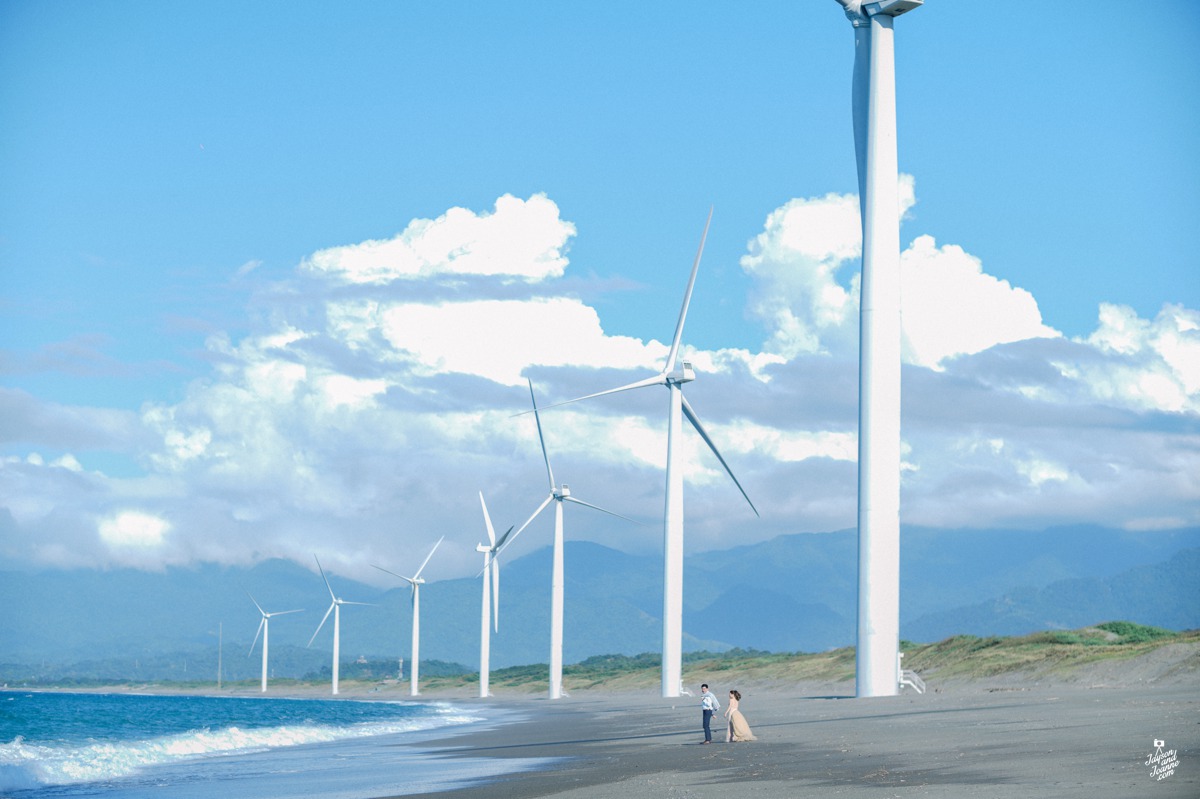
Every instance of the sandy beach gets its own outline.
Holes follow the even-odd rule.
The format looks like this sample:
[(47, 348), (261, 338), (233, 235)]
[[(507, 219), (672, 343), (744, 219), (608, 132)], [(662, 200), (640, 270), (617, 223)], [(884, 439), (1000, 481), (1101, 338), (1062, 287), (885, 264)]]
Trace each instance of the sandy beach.
[[(548, 770), (516, 774), (480, 786), (434, 794), (448, 799), (556, 797), (567, 799), (625, 799), (631, 796), (712, 797), (733, 793), (767, 798), (816, 797), (1087, 797), (1091, 799), (1200, 796), (1200, 695), (1193, 680), (1156, 685), (1101, 685), (1003, 682), (959, 685), (924, 694), (857, 700), (846, 695), (849, 684), (782, 687), (723, 684), (711, 678), (712, 689), (722, 700), (733, 686), (743, 693), (741, 708), (758, 738), (757, 742), (724, 743), (724, 727), (714, 724), (714, 744), (703, 746), (698, 698), (664, 699), (640, 693), (577, 692), (561, 700), (497, 697), (487, 701), (520, 711), (527, 721), (421, 744), (447, 757), (562, 757)], [(1168, 777), (1156, 779), (1148, 762), (1160, 740), (1164, 754), (1174, 751), (1178, 765)]]

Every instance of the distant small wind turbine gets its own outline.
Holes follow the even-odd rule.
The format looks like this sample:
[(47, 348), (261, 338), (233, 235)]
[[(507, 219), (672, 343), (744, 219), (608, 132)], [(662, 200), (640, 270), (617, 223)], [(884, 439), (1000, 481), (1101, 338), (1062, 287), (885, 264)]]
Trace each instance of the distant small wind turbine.
[(254, 648), (257, 643), (259, 634), (261, 634), (263, 643), (262, 650), (261, 692), (267, 692), (268, 674), (269, 621), (271, 617), (293, 613), (302, 612), (302, 609), (267, 613), (247, 591), (248, 596), (259, 611), (262, 617), (254, 640), (248, 653), (248, 657), (252, 654)]
[(899, 202), (894, 49), (894, 18), (922, 5), (923, 0), (837, 0), (854, 28), (856, 53), (853, 71), (852, 112), (863, 236), (861, 269), (858, 488), (858, 604), (856, 651), (856, 696), (895, 696), (899, 690), (899, 533), (901, 438), (901, 328)]
[(370, 603), (355, 602), (344, 600), (336, 596), (315, 554), (313, 555), (331, 598), (331, 604), (314, 634), (306, 646), (311, 646), (313, 642), (331, 613), (334, 615), (332, 668), (332, 694), (336, 695), (339, 691), (340, 625), (340, 606), (345, 605), (369, 605)]
[(481, 637), (480, 668), (480, 698), (489, 697), (490, 635), (493, 625), (498, 632), (499, 582), (499, 567), (498, 552), (505, 544), (513, 530), (512, 526), (497, 540), (482, 491), (479, 493), (489, 544), (478, 544), (476, 550), (484, 554), (484, 566), (481, 572), (482, 580)]
[(378, 566), (376, 568), (406, 581), (410, 584), (412, 591), (412, 631), (410, 681), (410, 696), (419, 696), (419, 649), (420, 621), (419, 588), (426, 581), (419, 576), (444, 538), (443, 535), (435, 544), (415, 574), (411, 577), (401, 575)]
[(549, 699), (559, 699), (562, 695), (563, 618), (564, 600), (564, 564), (563, 503), (569, 502), (591, 508), (627, 521), (635, 521), (572, 496), (567, 484), (559, 486), (556, 482), (549, 462), (532, 382), (528, 380), (533, 412), (549, 482), (549, 494), (533, 513), (512, 535), (509, 544), (544, 510), (551, 501), (555, 501), (555, 529), (553, 543), (552, 568), (551, 641), (549, 676)]
[(662, 697), (676, 697), (680, 695), (682, 666), (683, 496), (683, 472), (676, 460), (682, 428), (682, 417), (686, 417), (717, 458), (757, 516), (758, 511), (724, 459), (683, 394), (682, 384), (695, 380), (695, 372), (687, 360), (677, 364), (683, 330), (712, 214), (711, 207), (691, 272), (669, 353), (663, 368), (657, 375), (623, 386), (547, 406), (552, 407), (624, 391), (655, 385), (666, 386), (670, 394), (668, 429), (664, 523), (664, 593), (663, 610)]

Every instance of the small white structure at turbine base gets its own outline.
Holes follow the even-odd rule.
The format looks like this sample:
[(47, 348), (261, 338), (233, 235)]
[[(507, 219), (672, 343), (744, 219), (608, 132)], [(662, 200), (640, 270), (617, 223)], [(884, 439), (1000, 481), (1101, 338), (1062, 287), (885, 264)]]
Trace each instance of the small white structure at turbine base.
[(901, 365), (899, 199), (893, 26), (895, 17), (921, 5), (922, 0), (884, 0), (880, 2), (837, 0), (854, 26), (856, 51), (853, 84), (853, 114), (863, 231), (863, 259), (861, 276), (858, 489), (858, 608), (856, 662), (856, 695), (861, 697), (894, 695), (898, 692), (899, 610), (900, 413)]

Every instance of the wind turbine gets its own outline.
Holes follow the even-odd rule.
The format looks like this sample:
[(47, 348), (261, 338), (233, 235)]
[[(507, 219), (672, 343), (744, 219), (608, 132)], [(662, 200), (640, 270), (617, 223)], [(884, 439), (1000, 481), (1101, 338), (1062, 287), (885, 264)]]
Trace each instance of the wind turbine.
[(420, 624), (419, 591), (421, 585), (425, 583), (424, 579), (419, 576), (444, 538), (443, 535), (435, 544), (415, 574), (411, 577), (404, 576), (377, 566), (375, 568), (407, 581), (411, 585), (412, 623), (411, 662), (410, 673), (410, 696), (419, 696), (419, 646)]
[(667, 359), (661, 372), (654, 376), (619, 387), (563, 402), (550, 407), (648, 386), (661, 385), (669, 389), (668, 431), (664, 525), (664, 581), (662, 659), (662, 697), (676, 697), (680, 695), (682, 667), (683, 491), (683, 472), (676, 460), (682, 429), (682, 417), (686, 417), (714, 454), (757, 516), (758, 512), (683, 394), (683, 384), (695, 380), (695, 372), (688, 361), (677, 362), (683, 330), (712, 214), (711, 207), (693, 265)]
[(894, 55), (894, 18), (921, 5), (924, 0), (838, 0), (855, 30), (855, 57), (852, 107), (863, 236), (860, 313), (860, 342), (858, 496), (858, 607), (856, 661), (856, 693), (859, 697), (896, 695), (899, 684), (899, 557), (901, 348), (899, 206)]
[(332, 694), (338, 694), (339, 680), (340, 632), (340, 606), (345, 605), (367, 605), (371, 603), (354, 602), (341, 599), (335, 595), (318, 559), (314, 553), (319, 570), (331, 597), (331, 604), (317, 629), (314, 633), (307, 646), (311, 646), (332, 611), (334, 618), (334, 629), (332, 668)]
[(489, 544), (478, 544), (476, 550), (484, 554), (484, 566), (481, 572), (482, 580), (481, 642), (480, 665), (480, 698), (489, 697), (490, 635), (493, 625), (498, 633), (499, 579), (499, 569), (498, 552), (505, 544), (513, 529), (512, 526), (497, 540), (482, 492), (479, 493)]
[(513, 540), (544, 510), (551, 501), (556, 501), (552, 562), (551, 645), (549, 676), (549, 699), (557, 699), (562, 697), (562, 660), (564, 592), (564, 564), (563, 503), (570, 502), (591, 508), (628, 521), (633, 520), (572, 496), (568, 485), (556, 483), (548, 458), (532, 384), (529, 380), (532, 409), (536, 422), (538, 435), (549, 481), (549, 493), (547, 497), (513, 535)]
[(293, 613), (302, 612), (302, 609), (296, 610), (280, 611), (267, 613), (247, 591), (248, 596), (259, 611), (262, 617), (254, 640), (248, 653), (248, 657), (252, 654), (260, 633), (263, 641), (262, 657), (261, 692), (267, 692), (268, 672), (269, 621), (271, 617)]

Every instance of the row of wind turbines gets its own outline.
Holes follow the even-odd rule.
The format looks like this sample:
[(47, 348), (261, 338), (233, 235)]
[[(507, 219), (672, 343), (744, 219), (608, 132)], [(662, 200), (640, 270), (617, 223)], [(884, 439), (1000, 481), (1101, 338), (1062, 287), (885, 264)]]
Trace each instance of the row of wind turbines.
[[(426, 582), (420, 575), (443, 540), (444, 536), (437, 541), (413, 576), (405, 576), (378, 566), (374, 567), (409, 583), (411, 587), (412, 627), (411, 659), (410, 672), (411, 695), (419, 696), (419, 638), (420, 586)], [(313, 555), (332, 602), (307, 645), (312, 645), (331, 614), (333, 618), (332, 694), (337, 695), (339, 690), (340, 644), (340, 612), (343, 605), (368, 605), (372, 604), (346, 600), (336, 595), (317, 557)], [(268, 612), (251, 595), (247, 594), (262, 616), (249, 652), (252, 655), (258, 639), (262, 635), (262, 656), (261, 691), (266, 693), (268, 684), (269, 621), (272, 617), (300, 612), (304, 609)]]
[[(922, 0), (836, 0), (855, 29), (855, 60), (852, 85), (852, 112), (863, 236), (860, 313), (858, 521), (858, 631), (856, 653), (856, 692), (858, 696), (895, 695), (899, 684), (900, 297), (899, 284), (899, 217), (894, 58), (894, 18), (922, 5)], [(685, 417), (719, 461), (757, 517), (757, 509), (684, 396), (683, 385), (696, 379), (691, 363), (679, 359), (684, 326), (712, 214), (710, 209), (686, 288), (667, 359), (661, 371), (642, 380), (551, 405), (547, 408), (655, 385), (669, 389), (664, 532), (661, 696), (678, 697), (682, 688), (683, 473), (677, 458)], [(627, 520), (624, 516), (573, 497), (567, 484), (558, 485), (551, 468), (533, 387), (530, 382), (532, 410), (549, 482), (549, 494), (522, 525), (497, 537), (481, 491), (480, 499), (488, 541), (476, 547), (483, 554), (481, 618), (480, 697), (488, 696), (490, 636), (499, 629), (499, 555), (552, 501), (556, 502), (552, 562), (549, 697), (562, 697), (563, 564), (563, 507), (569, 501)], [(412, 695), (418, 694), (420, 575), (440, 540), (413, 577), (401, 577), (412, 585)], [(333, 693), (338, 692), (339, 608), (350, 603), (337, 597), (317, 561), (332, 601), (317, 632), (334, 613)], [(260, 607), (263, 639), (263, 691), (267, 680), (267, 628), (270, 617), (295, 610), (269, 614)]]
[[(683, 394), (683, 385), (696, 379), (691, 363), (679, 359), (683, 331), (712, 217), (710, 208), (692, 267), (667, 357), (663, 367), (657, 374), (631, 383), (551, 405), (547, 409), (621, 392), (653, 386), (663, 386), (669, 390), (665, 501), (664, 506), (664, 552), (662, 662), (661, 685), (663, 697), (680, 696), (682, 675), (683, 547), (683, 470), (677, 460), (685, 417), (711, 450), (757, 517), (758, 511)], [(570, 496), (569, 486), (556, 484), (547, 453), (537, 405), (530, 382), (531, 405), (537, 424), (538, 434), (550, 484), (550, 495), (517, 531), (521, 532), (553, 500), (557, 500), (552, 561), (552, 617), (549, 696), (553, 699), (562, 696), (563, 504), (570, 501), (622, 518), (628, 518)]]
[[(696, 378), (690, 362), (678, 360), (686, 318), (712, 217), (710, 208), (688, 281), (667, 359), (661, 371), (650, 377), (621, 386), (550, 405), (546, 409), (616, 393), (657, 385), (669, 389), (664, 528), (664, 579), (662, 657), (662, 696), (679, 696), (682, 686), (683, 472), (676, 460), (685, 417), (711, 450), (757, 516), (758, 511), (683, 394), (682, 385)], [(480, 697), (488, 696), (490, 633), (498, 630), (499, 584), (499, 556), (541, 513), (553, 500), (555, 508), (551, 577), (551, 618), (548, 698), (562, 698), (564, 590), (564, 504), (574, 503), (629, 521), (635, 520), (574, 497), (566, 483), (557, 483), (549, 458), (533, 385), (529, 382), (531, 410), (518, 415), (533, 413), (549, 485), (548, 495), (514, 533), (512, 526), (498, 539), (481, 491), (480, 500), (489, 542), (476, 547), (484, 556), (481, 620)]]
[[(665, 386), (669, 391), (664, 536), (665, 563), (664, 567), (662, 695), (678, 697), (681, 686), (682, 640), (683, 494), (682, 468), (676, 461), (685, 417), (713, 452), (757, 516), (758, 512), (682, 392), (682, 385), (696, 379), (691, 363), (678, 360), (684, 326), (712, 216), (711, 208), (691, 270), (666, 363), (659, 373), (636, 382), (547, 406), (553, 407), (653, 385)], [(480, 675), (480, 697), (489, 696), (490, 638), (499, 628), (500, 555), (552, 502), (556, 503), (552, 553), (549, 699), (562, 698), (564, 603), (564, 504), (573, 503), (637, 524), (633, 519), (573, 496), (568, 484), (557, 482), (550, 462), (533, 385), (529, 382), (531, 410), (524, 413), (533, 413), (549, 486), (548, 494), (519, 527), (511, 526), (498, 538), (482, 491), (479, 495), (488, 541), (475, 548), (484, 555), (482, 578)], [(412, 589), (411, 696), (419, 695), (420, 586), (426, 581), (420, 576), (444, 537), (437, 542), (411, 578), (378, 566), (374, 567), (408, 582)], [(310, 647), (332, 613), (333, 617), (332, 694), (338, 694), (340, 649), (340, 612), (343, 605), (364, 605), (338, 597), (317, 558), (317, 565), (332, 602), (309, 642)], [(263, 635), (261, 690), (267, 690), (269, 631), (270, 618), (299, 610), (267, 612), (251, 597), (262, 618), (251, 651)]]

